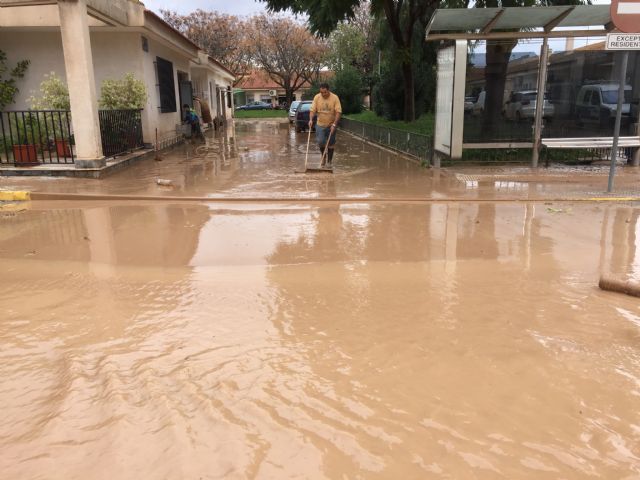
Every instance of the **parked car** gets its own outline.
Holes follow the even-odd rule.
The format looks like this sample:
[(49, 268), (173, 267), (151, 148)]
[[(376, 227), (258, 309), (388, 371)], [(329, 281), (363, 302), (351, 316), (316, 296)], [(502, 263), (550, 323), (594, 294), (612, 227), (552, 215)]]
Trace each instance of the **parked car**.
[(296, 110), (298, 106), (301, 102), (299, 101), (293, 101), (289, 109), (288, 116), (290, 124), (293, 124), (296, 118)]
[(236, 110), (269, 110), (273, 108), (272, 104), (266, 102), (256, 101), (251, 103), (237, 107)]
[[(505, 118), (517, 121), (534, 119), (535, 115), (538, 93), (536, 90), (525, 90), (527, 91), (512, 92), (503, 109), (503, 114)], [(545, 92), (543, 102), (543, 117), (548, 119), (554, 117), (554, 106), (549, 102)]]
[[(312, 102), (310, 101), (302, 101), (298, 106), (296, 112), (296, 119), (295, 128), (296, 132), (303, 132), (307, 130), (309, 121), (310, 113)], [(313, 124), (314, 128), (311, 130), (315, 130), (315, 127), (317, 117), (316, 117)]]
[[(587, 123), (597, 123), (599, 126), (604, 127), (612, 124), (615, 120), (618, 98), (619, 85), (614, 83), (603, 84), (597, 84), (583, 85), (578, 93), (576, 103), (576, 124), (581, 125)], [(632, 88), (629, 84), (624, 87), (624, 95), (622, 107), (622, 124), (628, 124), (631, 119), (631, 104)]]

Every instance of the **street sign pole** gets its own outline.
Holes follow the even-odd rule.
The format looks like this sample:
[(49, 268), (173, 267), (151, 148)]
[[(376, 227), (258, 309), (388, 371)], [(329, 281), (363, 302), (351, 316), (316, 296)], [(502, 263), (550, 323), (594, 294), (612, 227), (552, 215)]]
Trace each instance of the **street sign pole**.
[(617, 149), (619, 141), (621, 121), (626, 79), (626, 74), (628, 59), (628, 51), (624, 51), (619, 54), (621, 56), (619, 80), (619, 86), (615, 121), (614, 132), (611, 154), (611, 161), (608, 182), (608, 187), (607, 192), (611, 193), (613, 189), (613, 183), (615, 172), (615, 168), (617, 157)]
[(626, 82), (626, 73), (629, 50), (640, 50), (640, 0), (611, 0), (610, 11), (611, 21), (619, 33), (611, 33), (607, 35), (606, 50), (622, 50), (620, 57), (620, 71), (618, 83), (618, 95), (613, 139), (611, 153), (611, 161), (607, 192), (612, 193), (620, 131), (622, 111)]

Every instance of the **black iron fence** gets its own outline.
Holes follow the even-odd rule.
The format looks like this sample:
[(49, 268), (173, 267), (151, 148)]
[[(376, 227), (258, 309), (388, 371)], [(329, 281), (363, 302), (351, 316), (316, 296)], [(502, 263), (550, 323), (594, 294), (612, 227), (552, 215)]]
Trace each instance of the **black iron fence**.
[(143, 147), (143, 139), (141, 117), (141, 110), (100, 110), (99, 115), (103, 154), (107, 157), (111, 157), (117, 155)]
[(62, 110), (44, 110), (42, 111), (12, 111), (0, 112), (0, 163), (22, 166), (41, 164), (74, 163), (73, 139), (70, 112)]
[(340, 128), (362, 138), (382, 145), (417, 158), (423, 163), (430, 163), (433, 152), (433, 137), (429, 135), (420, 134), (377, 125), (370, 124), (343, 117), (340, 121)]
[[(25, 111), (10, 111), (0, 112), (0, 164), (12, 164), (18, 166), (29, 166), (41, 164), (73, 164), (76, 158), (74, 137), (70, 111), (61, 110), (27, 110)], [(99, 110), (99, 116), (103, 153), (107, 158), (143, 147), (141, 110)]]

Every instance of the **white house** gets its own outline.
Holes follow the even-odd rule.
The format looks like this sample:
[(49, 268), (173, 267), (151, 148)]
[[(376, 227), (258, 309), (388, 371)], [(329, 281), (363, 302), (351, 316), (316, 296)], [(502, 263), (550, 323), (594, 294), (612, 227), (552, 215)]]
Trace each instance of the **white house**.
[(25, 110), (29, 108), (28, 98), (38, 91), (45, 74), (53, 72), (65, 80), (69, 88), (72, 127), (75, 141), (76, 167), (99, 167), (105, 164), (99, 127), (98, 98), (102, 82), (107, 79), (119, 79), (130, 72), (147, 86), (148, 100), (141, 114), (144, 143), (154, 143), (156, 134), (167, 143), (177, 137), (176, 126), (181, 121), (181, 104), (192, 104), (192, 96), (197, 96), (208, 102), (213, 117), (225, 121), (231, 118), (233, 110), (232, 87), (235, 75), (210, 57), (193, 43), (136, 0), (0, 0), (0, 49), (7, 54), (9, 66), (25, 58), (31, 62), (25, 76), (18, 84), (20, 91), (10, 110)]

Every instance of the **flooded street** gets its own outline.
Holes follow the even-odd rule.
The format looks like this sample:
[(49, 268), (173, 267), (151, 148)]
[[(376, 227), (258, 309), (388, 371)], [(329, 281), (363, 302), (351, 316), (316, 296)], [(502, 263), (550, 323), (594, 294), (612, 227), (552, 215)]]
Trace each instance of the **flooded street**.
[[(0, 479), (283, 479), (287, 478), (472, 479), (640, 479), (640, 302), (635, 298), (597, 289), (601, 272), (640, 283), (640, 209), (635, 202), (584, 202), (584, 198), (602, 195), (607, 179), (596, 166), (576, 174), (567, 168), (536, 175), (523, 166), (431, 171), (345, 135), (339, 136), (335, 174), (300, 175), (306, 138), (275, 122), (239, 122), (233, 135), (213, 140), (210, 154), (195, 158), (191, 146), (178, 146), (159, 162), (148, 159), (103, 180), (0, 178), (3, 186), (45, 193), (105, 195), (103, 199), (36, 201), (0, 213), (0, 409)], [(637, 171), (620, 172), (620, 193), (639, 191)], [(146, 195), (141, 201), (112, 198), (108, 195)], [(233, 198), (274, 199), (236, 203), (224, 201)], [(157, 185), (156, 178), (171, 179), (172, 187)]]

